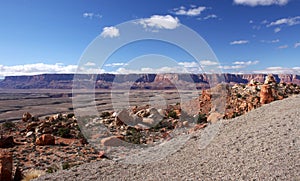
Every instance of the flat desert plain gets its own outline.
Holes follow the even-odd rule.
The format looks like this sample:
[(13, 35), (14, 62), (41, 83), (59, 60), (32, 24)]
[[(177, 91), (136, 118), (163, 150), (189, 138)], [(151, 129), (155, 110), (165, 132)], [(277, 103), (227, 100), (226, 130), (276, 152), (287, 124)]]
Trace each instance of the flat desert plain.
[[(188, 91), (166, 90), (116, 90), (112, 91), (108, 90), (78, 90), (73, 94), (71, 89), (66, 90), (58, 89), (12, 89), (14, 90), (6, 89), (0, 89), (0, 122), (9, 121), (17, 121), (21, 119), (24, 112), (28, 112), (37, 117), (42, 117), (60, 113), (68, 113), (73, 112), (74, 107), (72, 99), (76, 98), (77, 102), (75, 107), (79, 109), (88, 109), (96, 106), (99, 113), (103, 111), (114, 111), (129, 107), (130, 106), (135, 106), (152, 105), (164, 107), (170, 104), (174, 104), (187, 101), (191, 99), (196, 98), (199, 96), (200, 91)], [(88, 101), (93, 101), (92, 104), (86, 104), (87, 97), (89, 97)]]

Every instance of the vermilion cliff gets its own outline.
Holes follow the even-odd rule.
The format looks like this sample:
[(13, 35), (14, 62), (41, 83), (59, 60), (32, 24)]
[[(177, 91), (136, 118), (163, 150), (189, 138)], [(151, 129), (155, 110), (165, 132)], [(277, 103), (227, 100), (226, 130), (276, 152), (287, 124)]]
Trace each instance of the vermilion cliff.
[[(84, 75), (64, 74), (47, 74), (28, 76), (7, 76), (4, 80), (0, 82), (0, 88), (13, 89), (72, 89), (74, 80), (75, 80), (77, 88), (84, 88), (92, 82), (95, 83), (95, 88), (109, 89), (113, 88), (120, 89), (129, 87), (132, 89), (173, 89), (179, 86), (189, 89), (195, 86), (198, 88), (204, 88), (209, 87), (213, 80), (218, 79), (214, 82), (224, 82), (232, 84), (241, 83), (249, 83), (252, 79), (262, 83), (267, 74), (194, 74), (173, 74), (116, 74)], [(273, 75), (277, 82), (282, 82), (300, 84), (300, 75), (286, 74)]]

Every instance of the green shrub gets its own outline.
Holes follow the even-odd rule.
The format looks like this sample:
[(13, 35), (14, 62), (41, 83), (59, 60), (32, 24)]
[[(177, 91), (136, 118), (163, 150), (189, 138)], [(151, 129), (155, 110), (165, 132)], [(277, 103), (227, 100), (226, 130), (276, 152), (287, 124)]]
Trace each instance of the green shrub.
[(168, 114), (168, 118), (171, 118), (169, 117), (176, 119), (178, 119), (179, 118), (177, 114), (174, 110), (170, 111)]
[(110, 116), (110, 113), (108, 112), (102, 112), (100, 116), (100, 117), (105, 118)]
[(3, 127), (6, 129), (10, 129), (15, 128), (16, 125), (14, 125), (16, 124), (10, 121), (5, 121), (7, 122), (3, 123)]
[(207, 118), (206, 114), (203, 114), (199, 113), (198, 116), (197, 120), (197, 124), (207, 123), (205, 122), (207, 122)]
[(62, 169), (65, 170), (70, 168), (70, 164), (68, 162), (64, 162), (62, 165)]
[(70, 136), (70, 129), (68, 128), (59, 128), (57, 133), (60, 137), (65, 138), (71, 137)]
[(136, 144), (140, 144), (141, 142), (142, 134), (136, 129), (132, 127), (129, 127), (127, 131), (127, 136), (125, 136), (125, 141), (131, 143)]

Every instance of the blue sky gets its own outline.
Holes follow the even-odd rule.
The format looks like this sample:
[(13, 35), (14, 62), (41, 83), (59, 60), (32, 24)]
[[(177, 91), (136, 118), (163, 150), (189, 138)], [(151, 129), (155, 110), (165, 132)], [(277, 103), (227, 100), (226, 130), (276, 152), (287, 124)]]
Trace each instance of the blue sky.
[[(219, 66), (223, 72), (238, 73), (289, 73), (300, 74), (300, 0), (294, 0), (155, 0), (53, 0), (49, 1), (31, 0), (2, 0), (0, 4), (0, 77), (8, 75), (20, 75), (46, 73), (72, 73), (76, 71), (81, 56), (90, 43), (98, 36), (106, 32), (109, 37), (111, 32), (121, 37), (113, 28), (119, 24), (136, 19), (141, 19), (149, 23), (168, 23), (161, 27), (184, 25), (195, 31), (202, 36), (217, 56), (219, 61)], [(130, 45), (122, 49), (113, 56), (101, 67), (101, 71), (124, 73), (129, 61), (139, 56), (146, 55), (145, 61), (150, 61), (148, 54), (162, 54), (164, 58), (170, 57), (179, 63), (178, 65), (188, 68), (192, 67), (193, 61), (190, 57), (175, 47), (169, 46), (162, 43), (144, 42)], [(125, 49), (135, 53), (129, 54)], [(209, 64), (209, 60), (202, 60)], [(160, 58), (156, 55), (152, 58)]]

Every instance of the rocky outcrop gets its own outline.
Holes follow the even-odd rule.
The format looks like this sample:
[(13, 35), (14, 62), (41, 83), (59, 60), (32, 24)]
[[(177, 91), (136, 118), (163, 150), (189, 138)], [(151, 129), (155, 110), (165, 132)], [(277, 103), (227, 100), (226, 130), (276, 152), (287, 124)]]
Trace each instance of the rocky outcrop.
[[(253, 80), (263, 83), (264, 79), (268, 75), (264, 74), (195, 74), (186, 74), (167, 73), (163, 74), (117, 74), (119, 75), (109, 74), (90, 75), (84, 74), (48, 74), (29, 76), (7, 76), (4, 80), (0, 82), (0, 88), (17, 89), (62, 89), (81, 88), (85, 88), (92, 83), (95, 83), (95, 88), (102, 89), (122, 89), (126, 88), (137, 89), (175, 89), (179, 87), (182, 88), (189, 89), (197, 87), (198, 89), (212, 87), (216, 83), (224, 82), (232, 84), (241, 83), (246, 84)], [(280, 75), (273, 75), (277, 83), (282, 82), (300, 84), (300, 76), (291, 74), (284, 74)], [(77, 85), (73, 85), (74, 80), (81, 83)]]
[(3, 181), (11, 181), (12, 179), (13, 160), (12, 153), (8, 152), (7, 152), (0, 150), (0, 180)]

